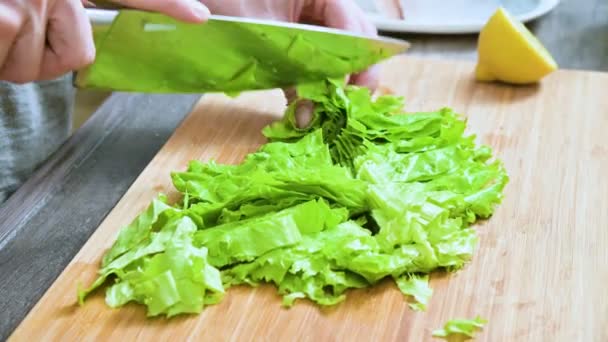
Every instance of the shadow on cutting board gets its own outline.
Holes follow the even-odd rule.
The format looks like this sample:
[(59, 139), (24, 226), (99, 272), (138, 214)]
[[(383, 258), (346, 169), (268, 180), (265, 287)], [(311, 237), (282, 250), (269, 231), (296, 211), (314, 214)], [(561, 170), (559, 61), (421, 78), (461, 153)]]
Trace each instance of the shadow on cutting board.
[(537, 95), (541, 91), (543, 90), (543, 84), (541, 83), (522, 85), (515, 85), (498, 82), (484, 83), (472, 79), (469, 81), (475, 85), (471, 86), (475, 89), (474, 94), (474, 102), (481, 104), (488, 104), (492, 105), (496, 104), (505, 103), (511, 104), (529, 100)]

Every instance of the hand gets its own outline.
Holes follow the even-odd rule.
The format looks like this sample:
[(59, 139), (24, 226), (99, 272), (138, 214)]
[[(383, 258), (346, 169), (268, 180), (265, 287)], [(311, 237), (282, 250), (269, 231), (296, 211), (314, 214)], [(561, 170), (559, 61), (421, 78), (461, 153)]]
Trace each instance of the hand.
[[(18, 83), (52, 79), (92, 63), (95, 57), (95, 48), (90, 24), (81, 0), (2, 0), (0, 4), (0, 80)], [(209, 11), (205, 6), (194, 0), (121, 0), (119, 4), (130, 7), (160, 12), (188, 22), (204, 22), (209, 16)]]
[[(347, 30), (371, 36), (377, 36), (377, 31), (373, 24), (368, 20), (361, 9), (351, 0), (203, 0), (212, 13), (223, 15), (238, 16), (322, 25), (328, 27)], [(350, 83), (374, 89), (377, 85), (378, 79), (378, 69), (376, 65), (366, 71), (349, 77)], [(310, 102), (300, 102), (298, 106), (296, 118), (300, 127), (306, 126), (312, 117), (313, 107)], [(286, 95), (290, 103), (296, 95), (293, 90), (287, 90)]]

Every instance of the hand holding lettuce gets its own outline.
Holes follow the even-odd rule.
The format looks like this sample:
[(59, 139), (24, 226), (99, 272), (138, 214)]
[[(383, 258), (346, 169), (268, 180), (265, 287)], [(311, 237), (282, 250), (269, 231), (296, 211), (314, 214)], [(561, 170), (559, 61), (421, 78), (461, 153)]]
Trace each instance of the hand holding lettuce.
[[(474, 137), (464, 135), (465, 123), (450, 108), (426, 113), (402, 113), (402, 99), (390, 95), (372, 99), (368, 89), (328, 82), (300, 87), (298, 93), (302, 98), (289, 106), (282, 121), (274, 123), (262, 131), (270, 141), (237, 166), (193, 161), (186, 171), (172, 173), (173, 184), (184, 195), (181, 202), (170, 206), (160, 197), (129, 226), (122, 230), (112, 248), (106, 253), (98, 279), (89, 289), (78, 292), (81, 302), (96, 288), (107, 284), (106, 301), (112, 308), (133, 301), (146, 305), (150, 316), (200, 312), (205, 305), (217, 302), (231, 285), (273, 283), (283, 297), (283, 304), (290, 307), (298, 298), (307, 298), (321, 305), (333, 305), (344, 300), (349, 289), (372, 286), (383, 278), (392, 277), (403, 294), (414, 301), (411, 308), (424, 311), (429, 304), (432, 291), (428, 284), (428, 274), (437, 269), (452, 271), (462, 268), (471, 257), (477, 244), (477, 236), (471, 225), (479, 218), (488, 218), (502, 199), (502, 191), (508, 180), (502, 163), (491, 160), (491, 149), (475, 144)], [(299, 128), (295, 120), (295, 106), (303, 99), (311, 100), (316, 106), (308, 128)]]

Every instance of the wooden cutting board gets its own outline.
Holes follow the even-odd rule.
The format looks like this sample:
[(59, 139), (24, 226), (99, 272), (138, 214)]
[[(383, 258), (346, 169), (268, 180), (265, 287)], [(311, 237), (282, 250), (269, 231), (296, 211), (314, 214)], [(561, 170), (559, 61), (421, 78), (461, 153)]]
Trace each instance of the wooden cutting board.
[(170, 171), (184, 169), (190, 159), (215, 160), (234, 164), (264, 141), (260, 129), (280, 116), (285, 102), (278, 92), (247, 93), (234, 100), (220, 95), (205, 96), (136, 181), (86, 244), (13, 334), (11, 339), (17, 341), (62, 340), (161, 340), (374, 341), (430, 341), (431, 331), (452, 318), (482, 316), (490, 321), (478, 338), (483, 341), (608, 341), (608, 296), (605, 288), (608, 283), (608, 74), (586, 72), (560, 71), (545, 79), (540, 86), (514, 87), (495, 84), (479, 84), (472, 81), (473, 64), (422, 60), (399, 57), (386, 63), (381, 85), (405, 96), (410, 110), (433, 110), (447, 105), (468, 116), (469, 131), (478, 134), (479, 140), (492, 146), (511, 176), (504, 202), (490, 220), (479, 225), (480, 243), (474, 259), (463, 271), (447, 276), (433, 276), (434, 295), (426, 313), (413, 313), (395, 286), (388, 281), (371, 289), (350, 292), (346, 302), (332, 309), (322, 309), (302, 300), (290, 310), (283, 309), (273, 286), (231, 289), (219, 305), (209, 307), (200, 315), (170, 319), (146, 319), (143, 307), (134, 304), (118, 310), (109, 309), (103, 302), (103, 291), (92, 297), (83, 308), (75, 305), (77, 282), (88, 284), (94, 279), (103, 253), (112, 243), (118, 230), (143, 210), (158, 192), (173, 194), (169, 176)]

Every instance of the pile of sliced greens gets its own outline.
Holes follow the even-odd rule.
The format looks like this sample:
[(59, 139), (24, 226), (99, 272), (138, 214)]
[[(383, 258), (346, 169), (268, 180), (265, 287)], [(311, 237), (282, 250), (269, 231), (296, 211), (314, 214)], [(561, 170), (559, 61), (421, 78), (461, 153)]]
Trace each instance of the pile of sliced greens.
[[(433, 290), (428, 286), (428, 273), (437, 269), (458, 270), (471, 258), (477, 243), (476, 232), (470, 225), (480, 218), (488, 218), (502, 198), (502, 191), (509, 178), (500, 162), (491, 160), (491, 148), (475, 145), (474, 136), (465, 136), (465, 122), (450, 109), (424, 113), (404, 113), (402, 99), (394, 96), (371, 97), (369, 90), (329, 81), (298, 88), (300, 99), (288, 107), (283, 120), (266, 127), (263, 133), (270, 141), (238, 165), (193, 161), (186, 171), (172, 173), (173, 185), (184, 195), (179, 203), (170, 204), (161, 196), (152, 202), (147, 210), (121, 231), (111, 249), (104, 256), (98, 278), (88, 289), (79, 291), (80, 302), (97, 287), (107, 284), (106, 301), (109, 306), (118, 307), (132, 301), (146, 305), (150, 316), (200, 312), (205, 305), (219, 302), (228, 287), (241, 284), (273, 283), (283, 297), (283, 304), (290, 307), (296, 299), (306, 298), (322, 305), (333, 305), (344, 300), (348, 289), (368, 287), (390, 276), (402, 292), (416, 300), (410, 305), (415, 310), (425, 310)], [(315, 110), (311, 124), (304, 130), (296, 126), (294, 113), (298, 101), (313, 100)]]

